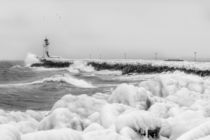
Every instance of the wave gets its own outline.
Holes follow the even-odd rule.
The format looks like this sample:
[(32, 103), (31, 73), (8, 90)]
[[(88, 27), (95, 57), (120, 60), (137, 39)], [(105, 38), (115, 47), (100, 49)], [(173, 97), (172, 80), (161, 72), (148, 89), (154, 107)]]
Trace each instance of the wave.
[(30, 65), (36, 63), (40, 62), (38, 58), (37, 60), (37, 56), (31, 53), (28, 53), (24, 61), (26, 66), (32, 66)]
[(22, 86), (31, 85), (38, 84), (42, 84), (46, 82), (63, 82), (73, 85), (77, 87), (84, 88), (94, 88), (94, 86), (90, 83), (84, 80), (80, 79), (78, 79), (72, 76), (67, 74), (62, 74), (64, 75), (56, 75), (51, 77), (45, 78), (41, 80), (25, 83), (11, 84), (4, 84), (0, 85), (0, 87), (13, 86)]
[(94, 72), (95, 71), (93, 67), (86, 64), (88, 63), (84, 61), (74, 61), (72, 65), (68, 68), (68, 71), (72, 73), (86, 72), (91, 73), (89, 72)]

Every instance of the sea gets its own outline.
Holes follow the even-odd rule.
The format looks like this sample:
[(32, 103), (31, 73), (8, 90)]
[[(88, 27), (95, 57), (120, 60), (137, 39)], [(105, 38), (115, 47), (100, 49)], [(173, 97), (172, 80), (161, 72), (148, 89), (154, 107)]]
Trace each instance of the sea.
[(0, 64), (0, 109), (11, 111), (39, 110), (40, 111), (50, 110), (56, 101), (57, 101), (62, 97), (67, 94), (78, 95), (84, 94), (88, 95), (92, 95), (96, 93), (102, 93), (111, 94), (111, 91), (116, 88), (117, 85), (124, 83), (136, 84), (145, 79), (143, 77), (131, 79), (122, 77), (121, 72), (115, 71), (102, 71), (96, 72), (93, 68), (89, 68), (85, 66), (79, 62), (72, 66), (73, 67), (56, 69), (52, 68), (33, 68), (25, 65), (24, 61), (1, 61)]

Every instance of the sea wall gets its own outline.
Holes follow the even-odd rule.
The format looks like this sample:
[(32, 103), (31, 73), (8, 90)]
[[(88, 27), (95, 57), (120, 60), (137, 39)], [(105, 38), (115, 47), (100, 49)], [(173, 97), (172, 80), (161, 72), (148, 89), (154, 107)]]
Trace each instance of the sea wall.
[[(184, 72), (188, 74), (193, 74), (198, 75), (203, 77), (206, 76), (210, 76), (210, 63), (200, 62), (194, 63), (196, 62), (176, 62), (156, 61), (141, 61), (137, 62), (133, 61), (108, 61), (102, 60), (104, 61), (94, 60), (80, 60), (81, 62), (85, 62), (85, 65), (90, 66), (92, 66), (95, 70), (99, 71), (100, 70), (115, 70), (122, 71), (122, 74), (132, 74), (136, 73), (141, 74), (150, 74), (155, 73), (170, 72), (179, 71)], [(31, 64), (31, 67), (35, 67), (56, 68), (62, 68), (69, 67), (77, 61), (60, 61), (42, 59), (39, 62)]]
[(136, 73), (143, 74), (141, 73), (149, 74), (154, 73), (171, 72), (178, 71), (185, 72), (185, 73), (198, 75), (203, 77), (205, 76), (209, 76), (210, 74), (210, 70), (204, 69), (206, 70), (197, 69), (193, 68), (179, 67), (167, 66), (155, 65), (157, 66), (150, 64), (142, 64), (138, 63), (134, 64), (124, 63), (115, 63), (101, 62), (97, 62), (91, 61), (87, 64), (95, 68), (95, 70), (117, 70), (122, 71), (122, 74), (131, 74)]
[(38, 67), (53, 68), (61, 68), (68, 67), (72, 64), (74, 64), (72, 62), (68, 61), (58, 61), (46, 60), (44, 59), (40, 61), (41, 62), (31, 64), (31, 67)]

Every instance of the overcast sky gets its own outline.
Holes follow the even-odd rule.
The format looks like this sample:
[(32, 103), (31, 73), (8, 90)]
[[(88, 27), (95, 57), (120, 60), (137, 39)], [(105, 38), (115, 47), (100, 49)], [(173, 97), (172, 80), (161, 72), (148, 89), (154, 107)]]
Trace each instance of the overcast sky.
[(24, 59), (28, 52), (34, 53), (38, 55), (42, 55), (42, 41), (46, 35), (50, 40), (51, 45), (50, 50), (52, 54), (68, 58), (88, 58), (90, 53), (95, 59), (101, 54), (102, 58), (122, 58), (123, 53), (126, 52), (129, 58), (153, 58), (156, 51), (160, 57), (169, 58), (189, 58), (193, 56), (193, 52), (197, 50), (199, 58), (210, 58), (210, 0), (0, 0), (0, 59)]

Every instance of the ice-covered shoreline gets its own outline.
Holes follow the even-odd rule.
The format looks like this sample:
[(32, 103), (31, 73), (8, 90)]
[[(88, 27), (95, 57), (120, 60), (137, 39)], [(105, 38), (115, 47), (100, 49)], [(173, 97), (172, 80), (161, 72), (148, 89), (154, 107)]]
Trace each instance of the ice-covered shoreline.
[(139, 83), (139, 85), (121, 84), (110, 93), (96, 93), (90, 96), (84, 94), (76, 96), (69, 94), (64, 96), (54, 104), (51, 110), (42, 112), (29, 110), (25, 112), (0, 110), (0, 135), (2, 139), (7, 140), (91, 140), (108, 140), (106, 139), (115, 140), (192, 140), (208, 140), (210, 133), (209, 125), (210, 121), (210, 79), (178, 72), (170, 74), (170, 73), (156, 75), (155, 77)]

